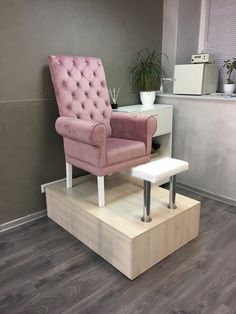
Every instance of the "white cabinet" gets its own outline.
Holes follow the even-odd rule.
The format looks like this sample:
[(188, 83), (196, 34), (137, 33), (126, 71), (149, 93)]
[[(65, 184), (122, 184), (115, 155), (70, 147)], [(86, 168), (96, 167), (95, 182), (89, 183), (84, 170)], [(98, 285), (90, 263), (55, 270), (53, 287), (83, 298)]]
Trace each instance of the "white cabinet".
[(157, 119), (157, 130), (153, 137), (157, 137), (158, 143), (160, 144), (160, 148), (158, 151), (158, 153), (153, 156), (158, 158), (163, 157), (171, 157), (172, 153), (172, 127), (173, 111), (173, 107), (174, 106), (170, 105), (155, 104), (151, 106), (136, 105), (119, 107), (118, 111), (127, 112), (140, 115), (153, 116)]

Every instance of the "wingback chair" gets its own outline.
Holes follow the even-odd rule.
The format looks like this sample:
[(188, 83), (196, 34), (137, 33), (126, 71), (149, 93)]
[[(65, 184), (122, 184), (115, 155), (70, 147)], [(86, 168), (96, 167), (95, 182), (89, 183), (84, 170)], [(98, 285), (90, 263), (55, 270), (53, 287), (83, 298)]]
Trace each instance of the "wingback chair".
[(152, 117), (141, 116), (137, 116), (121, 112), (112, 112), (109, 97), (103, 65), (100, 59), (89, 57), (77, 57), (63, 56), (49, 56), (49, 66), (56, 97), (59, 110), (60, 116), (56, 121), (56, 131), (63, 136), (66, 165), (66, 170), (67, 188), (72, 187), (72, 165), (85, 170), (97, 176), (98, 186), (98, 199), (99, 207), (105, 206), (104, 181), (104, 176), (132, 166), (148, 162), (150, 159), (152, 137), (156, 130), (156, 119)]

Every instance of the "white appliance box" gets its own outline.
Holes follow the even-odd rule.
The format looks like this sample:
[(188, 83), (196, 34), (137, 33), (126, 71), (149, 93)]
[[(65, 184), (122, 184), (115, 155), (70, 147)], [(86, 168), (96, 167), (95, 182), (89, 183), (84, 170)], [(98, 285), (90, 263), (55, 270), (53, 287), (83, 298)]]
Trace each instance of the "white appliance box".
[(192, 64), (176, 65), (174, 75), (174, 84), (173, 93), (176, 94), (205, 95), (215, 93), (217, 89), (218, 82), (219, 70), (216, 64), (209, 64), (203, 63), (205, 64)]

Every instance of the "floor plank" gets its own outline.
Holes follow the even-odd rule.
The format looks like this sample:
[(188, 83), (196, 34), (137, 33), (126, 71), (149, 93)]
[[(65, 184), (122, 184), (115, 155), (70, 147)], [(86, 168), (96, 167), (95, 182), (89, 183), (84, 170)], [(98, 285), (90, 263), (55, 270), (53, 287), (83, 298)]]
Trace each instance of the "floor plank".
[(167, 258), (133, 281), (131, 281), (80, 242), (49, 219), (45, 218), (18, 228), (4, 232), (0, 236), (0, 314), (68, 313), (67, 314), (83, 313), (97, 314), (102, 313), (126, 314), (130, 313), (177, 314), (236, 314), (236, 208), (184, 189), (178, 188), (179, 193), (202, 201), (200, 233), (199, 237)]

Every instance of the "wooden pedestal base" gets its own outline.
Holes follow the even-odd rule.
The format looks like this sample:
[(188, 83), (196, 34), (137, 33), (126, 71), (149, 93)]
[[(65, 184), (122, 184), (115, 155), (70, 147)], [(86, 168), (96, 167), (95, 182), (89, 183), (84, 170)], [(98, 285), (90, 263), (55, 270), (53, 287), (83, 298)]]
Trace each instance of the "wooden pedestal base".
[(59, 182), (46, 188), (46, 195), (48, 216), (65, 229), (85, 244), (124, 274), (132, 280), (160, 261), (196, 237), (199, 231), (200, 204), (199, 202), (177, 194), (176, 200), (177, 210), (168, 210), (167, 206), (168, 202), (168, 191), (153, 185), (151, 195), (151, 213), (152, 221), (148, 223), (141, 222), (141, 218), (143, 213), (143, 189), (142, 182), (133, 182), (123, 175), (117, 174), (105, 178), (106, 204), (104, 208), (97, 207), (97, 182), (95, 176), (90, 175), (76, 179), (73, 183), (73, 188), (67, 189), (65, 182)]

